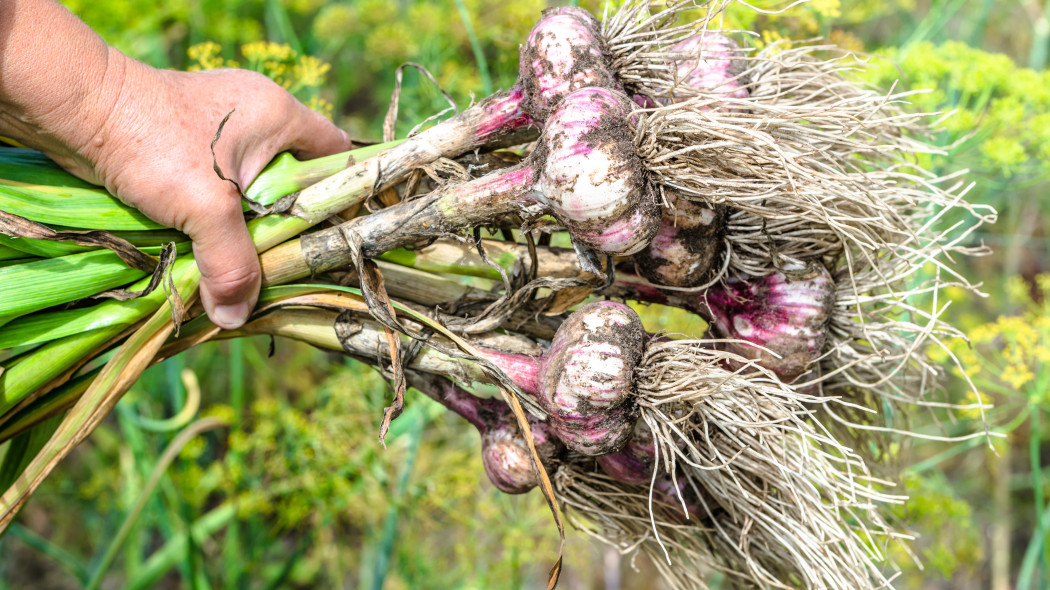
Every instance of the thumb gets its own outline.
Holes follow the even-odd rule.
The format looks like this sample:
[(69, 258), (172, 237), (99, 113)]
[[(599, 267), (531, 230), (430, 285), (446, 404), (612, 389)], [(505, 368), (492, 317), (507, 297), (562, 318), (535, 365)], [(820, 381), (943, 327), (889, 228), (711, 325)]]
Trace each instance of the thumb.
[(196, 209), (184, 217), (186, 221), (182, 229), (192, 238), (194, 255), (202, 276), (200, 291), (203, 305), (210, 320), (222, 329), (237, 329), (246, 321), (257, 300), (261, 282), (261, 272), (257, 254), (244, 220), (239, 198), (229, 183), (218, 181), (187, 198), (185, 202), (197, 204)]

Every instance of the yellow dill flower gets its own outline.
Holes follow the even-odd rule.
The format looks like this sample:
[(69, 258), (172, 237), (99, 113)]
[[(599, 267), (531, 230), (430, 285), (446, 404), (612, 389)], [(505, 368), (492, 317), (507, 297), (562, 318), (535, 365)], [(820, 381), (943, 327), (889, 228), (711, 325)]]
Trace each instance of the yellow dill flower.
[(841, 16), (841, 5), (840, 0), (812, 0), (810, 7), (818, 14), (825, 17), (836, 18)]
[(852, 33), (838, 29), (834, 29), (828, 37), (832, 44), (837, 46), (845, 50), (853, 52), (863, 52), (865, 49), (864, 41)]
[(191, 46), (187, 51), (188, 57), (196, 63), (186, 68), (190, 71), (194, 71), (211, 70), (228, 66), (220, 54), (222, 46), (212, 41), (208, 41)]
[(759, 47), (768, 46), (783, 40), (784, 38), (779, 32), (771, 30), (764, 30), (762, 33), (761, 40), (756, 43)]
[(961, 417), (972, 419), (977, 419), (981, 417), (982, 409), (980, 406), (984, 405), (983, 397), (978, 392), (970, 391), (959, 404), (967, 407), (960, 408), (958, 412)]
[(241, 48), (241, 54), (250, 62), (260, 63), (270, 61), (286, 62), (295, 59), (296, 53), (288, 44), (282, 44), (266, 41), (260, 41), (245, 44)]
[(1027, 365), (1019, 364), (1010, 364), (1003, 371), (1000, 379), (1015, 389), (1019, 389), (1029, 382), (1034, 379), (1035, 375)]
[(980, 360), (977, 354), (973, 349), (967, 348), (957, 352), (956, 356), (966, 375), (970, 377), (976, 376), (981, 370)]
[(308, 107), (330, 119), (332, 118), (334, 110), (334, 105), (330, 102), (317, 96), (312, 96), (307, 103)]
[(1041, 273), (1035, 276), (1035, 282), (1039, 290), (1043, 297), (1044, 304), (1047, 304), (1050, 297), (1050, 273)]
[(1044, 345), (1038, 345), (1033, 348), (1032, 353), (1033, 359), (1039, 363), (1045, 363), (1050, 364), (1050, 346)]
[(970, 331), (968, 335), (971, 342), (975, 345), (992, 341), (1000, 334), (997, 324), (993, 323), (987, 323), (978, 326)]
[(1030, 302), (1029, 287), (1025, 280), (1019, 276), (1010, 276), (1007, 280), (1004, 286), (1006, 294), (1011, 301), (1018, 302)]
[(293, 73), (296, 83), (304, 87), (321, 87), (325, 83), (326, 75), (332, 66), (316, 57), (303, 55), (299, 57), (293, 68)]

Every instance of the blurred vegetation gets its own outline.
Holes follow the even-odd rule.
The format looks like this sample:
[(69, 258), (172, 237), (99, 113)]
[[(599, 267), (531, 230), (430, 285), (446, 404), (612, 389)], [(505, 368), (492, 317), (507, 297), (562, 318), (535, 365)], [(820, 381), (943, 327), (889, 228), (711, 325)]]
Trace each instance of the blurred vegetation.
[[(204, 347), (149, 371), (102, 427), (50, 478), (0, 544), (0, 588), (81, 588), (105, 580), (104, 588), (538, 588), (556, 551), (556, 533), (539, 493), (512, 498), (496, 492), (482, 472), (474, 431), (421, 395), (413, 395), (382, 449), (374, 433), (390, 390), (376, 374), (356, 363), (280, 341), (272, 358), (263, 339)], [(1050, 0), (815, 0), (782, 14), (760, 14), (738, 7), (729, 13), (726, 25), (763, 31), (753, 42), (822, 36), (871, 60), (865, 79), (878, 86), (932, 90), (909, 99), (917, 111), (953, 112), (934, 141), (946, 151), (926, 163), (943, 173), (969, 167), (975, 185), (968, 198), (1000, 208), (1000, 223), (977, 236), (995, 248), (995, 255), (972, 263), (969, 274), (984, 281), (989, 298), (955, 300), (949, 314), (970, 334), (972, 346), (957, 342), (942, 354), (962, 357), (979, 392), (997, 407), (984, 414), (967, 412), (945, 430), (959, 433), (988, 426), (1007, 435), (1003, 439), (905, 445), (898, 459), (906, 468), (901, 485), (913, 498), (896, 516), (923, 536), (910, 547), (927, 568), (921, 571), (902, 547), (894, 557), (905, 570), (900, 588), (1041, 588), (1050, 585), (1049, 427), (1045, 415), (1050, 399), (1050, 285), (1047, 227), (1050, 210)], [(542, 0), (329, 1), (313, 0), (66, 0), (66, 4), (119, 49), (156, 66), (178, 68), (244, 67), (265, 73), (358, 137), (377, 140), (398, 64), (413, 60), (429, 69), (460, 106), (515, 81), (519, 44), (546, 3)], [(653, 574), (643, 562), (632, 568), (579, 535), (570, 535), (563, 588), (651, 588)], [(406, 74), (399, 133), (445, 107), (439, 92), (412, 72)], [(225, 426), (190, 438), (153, 490), (147, 484), (167, 445), (204, 416), (219, 417)], [(652, 329), (699, 331), (650, 308), (645, 316)], [(978, 401), (964, 386), (948, 392), (958, 401)], [(783, 7), (787, 2), (759, 1), (761, 8)], [(132, 526), (125, 538), (116, 535), (125, 520)], [(582, 3), (600, 15), (597, 1)]]

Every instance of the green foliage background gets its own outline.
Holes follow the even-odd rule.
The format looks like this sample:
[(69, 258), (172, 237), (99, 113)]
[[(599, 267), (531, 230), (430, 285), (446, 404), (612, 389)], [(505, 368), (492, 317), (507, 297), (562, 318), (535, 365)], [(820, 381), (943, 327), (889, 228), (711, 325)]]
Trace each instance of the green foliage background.
[[(0, 588), (84, 588), (171, 439), (196, 416), (220, 416), (228, 426), (193, 438), (172, 463), (110, 567), (103, 588), (538, 588), (556, 551), (557, 534), (539, 494), (511, 497), (496, 493), (481, 471), (476, 433), (421, 395), (412, 396), (382, 449), (375, 430), (390, 391), (377, 375), (356, 363), (281, 341), (270, 358), (267, 341), (248, 341), (203, 348), (150, 370), (109, 419), (44, 486), (0, 544)], [(901, 485), (914, 499), (897, 516), (923, 536), (911, 547), (927, 567), (921, 571), (903, 550), (894, 556), (904, 569), (901, 588), (1050, 588), (1050, 544), (1043, 541), (1050, 524), (1046, 411), (1050, 398), (1050, 219), (1050, 22), (1050, 0), (814, 0), (778, 16), (733, 9), (730, 24), (764, 32), (760, 40), (822, 36), (871, 57), (867, 80), (886, 88), (932, 89), (913, 98), (914, 108), (928, 112), (953, 111), (935, 140), (947, 151), (927, 164), (946, 173), (967, 166), (975, 183), (968, 198), (999, 207), (1001, 222), (979, 237), (996, 248), (993, 256), (973, 262), (970, 275), (984, 281), (989, 298), (956, 300), (949, 315), (969, 332), (975, 345), (952, 348), (968, 365), (981, 394), (997, 405), (985, 419), (1007, 437), (996, 440), (994, 454), (983, 439), (969, 444), (920, 443), (905, 445), (894, 459), (906, 467)], [(155, 66), (178, 68), (241, 66), (267, 73), (358, 137), (377, 140), (397, 66), (409, 60), (426, 66), (461, 105), (515, 81), (518, 45), (547, 3), (543, 0), (336, 0), (67, 0), (65, 4), (118, 48)], [(646, 563), (629, 564), (577, 534), (570, 535), (563, 588), (651, 588), (654, 573)], [(446, 106), (436, 89), (410, 71), (402, 98), (400, 133)], [(647, 309), (646, 320), (653, 328), (693, 330), (678, 318)], [(980, 429), (983, 418), (973, 412), (944, 427), (951, 433)], [(975, 402), (974, 394), (961, 387), (953, 396)], [(172, 417), (199, 399), (200, 410)], [(197, 375), (199, 392), (183, 370)], [(765, 9), (788, 4), (763, 0)], [(582, 4), (600, 14), (597, 1)]]

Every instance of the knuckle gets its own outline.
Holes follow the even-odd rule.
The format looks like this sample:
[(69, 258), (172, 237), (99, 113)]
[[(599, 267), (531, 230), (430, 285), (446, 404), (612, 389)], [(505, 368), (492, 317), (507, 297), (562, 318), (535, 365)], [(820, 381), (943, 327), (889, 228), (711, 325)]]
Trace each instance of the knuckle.
[(208, 283), (209, 292), (215, 297), (222, 299), (234, 298), (245, 295), (247, 289), (256, 285), (261, 278), (261, 273), (257, 258), (253, 260), (218, 268), (207, 273), (202, 271), (202, 276)]

